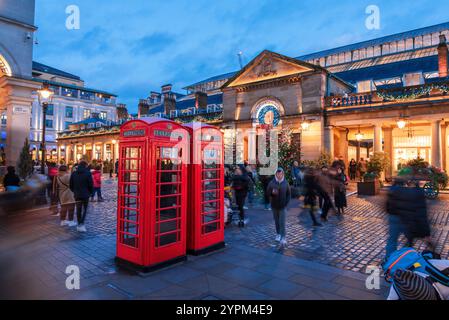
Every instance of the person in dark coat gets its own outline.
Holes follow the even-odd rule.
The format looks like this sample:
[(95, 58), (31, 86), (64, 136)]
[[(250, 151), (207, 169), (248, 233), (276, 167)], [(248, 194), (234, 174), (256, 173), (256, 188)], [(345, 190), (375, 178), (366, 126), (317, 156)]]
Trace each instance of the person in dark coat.
[(347, 178), (342, 169), (338, 167), (337, 172), (337, 173), (334, 179), (335, 179), (336, 182), (334, 188), (334, 196), (335, 206), (337, 209), (337, 215), (344, 214), (344, 208), (347, 207), (346, 190), (347, 183)]
[(427, 216), (427, 206), (424, 191), (419, 186), (409, 187), (406, 186), (406, 180), (400, 177), (395, 179), (394, 184), (390, 189), (387, 197), (386, 210), (389, 216), (389, 236), (386, 249), (386, 258), (397, 249), (397, 243), (400, 235), (404, 234), (407, 241), (406, 247), (412, 247), (415, 239), (422, 238), (426, 241), (430, 250), (434, 250), (434, 246), (430, 239), (431, 231)]
[(80, 232), (87, 232), (84, 224), (87, 213), (88, 203), (89, 205), (89, 199), (93, 193), (93, 179), (90, 171), (87, 167), (87, 163), (85, 161), (81, 161), (78, 166), (76, 171), (71, 174), (70, 181), (70, 189), (74, 194), (76, 205), (77, 217), (78, 223), (77, 230)]
[(287, 213), (286, 208), (291, 199), (291, 190), (289, 185), (285, 178), (284, 170), (282, 168), (278, 168), (275, 175), (275, 178), (269, 183), (267, 191), (270, 196), (270, 201), (274, 219), (277, 236), (276, 237), (276, 241), (279, 241), (280, 245), (283, 247), (287, 245), (286, 237), (285, 224), (286, 217)]
[(15, 173), (15, 168), (12, 166), (8, 166), (7, 169), (7, 173), (4, 177), (3, 180), (3, 184), (7, 192), (8, 191), (13, 191), (17, 190), (20, 186), (20, 180), (19, 176)]
[(268, 190), (268, 186), (271, 181), (273, 178), (273, 176), (271, 175), (264, 175), (260, 174), (259, 178), (262, 184), (262, 187), (264, 191), (264, 202), (265, 210), (270, 210), (270, 197), (267, 191)]
[(249, 178), (247, 174), (242, 172), (241, 168), (237, 168), (232, 179), (232, 188), (234, 191), (236, 201), (239, 211), (240, 220), (239, 223), (239, 227), (244, 227), (245, 223), (244, 209), (245, 201), (246, 197), (248, 193), (249, 183)]
[(317, 220), (315, 216), (314, 211), (317, 207), (317, 203), (318, 189), (319, 188), (314, 170), (309, 168), (304, 171), (304, 204), (305, 208), (309, 210), (310, 215), (313, 222), (313, 226), (322, 226)]
[(119, 160), (117, 159), (114, 165), (116, 176), (118, 179), (119, 169)]
[(357, 162), (353, 159), (352, 158), (349, 164), (348, 173), (351, 181), (352, 181), (356, 179), (357, 171)]

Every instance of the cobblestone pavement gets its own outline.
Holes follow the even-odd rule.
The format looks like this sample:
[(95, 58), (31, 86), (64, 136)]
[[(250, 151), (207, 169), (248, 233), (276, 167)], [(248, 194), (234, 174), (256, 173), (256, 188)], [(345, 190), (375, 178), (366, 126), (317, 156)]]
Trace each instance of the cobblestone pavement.
[[(331, 215), (329, 222), (321, 228), (313, 229), (307, 214), (300, 212), (299, 203), (293, 203), (287, 218), (287, 235), (290, 246), (281, 253), (273, 245), (274, 228), (271, 213), (256, 206), (248, 211), (249, 223), (243, 230), (231, 225), (226, 230), (227, 250), (204, 257), (192, 257), (183, 265), (157, 272), (143, 279), (117, 270), (114, 263), (115, 245), (116, 180), (105, 179), (103, 189), (105, 203), (90, 203), (86, 226), (89, 232), (81, 234), (67, 227), (60, 227), (58, 218), (50, 215), (48, 209), (35, 210), (1, 218), (0, 223), (0, 298), (17, 297), (23, 299), (34, 298), (93, 299), (277, 299), (383, 299), (386, 293), (385, 284), (378, 291), (367, 291), (365, 287), (365, 266), (379, 263), (383, 255), (387, 229), (382, 208), (384, 199), (380, 197), (365, 198), (354, 196), (349, 197), (349, 207), (342, 221)], [(444, 257), (448, 256), (448, 230), (449, 208), (445, 199), (431, 205), (431, 218), (438, 243)], [(80, 266), (82, 291), (68, 291), (65, 287), (66, 267), (71, 264)]]

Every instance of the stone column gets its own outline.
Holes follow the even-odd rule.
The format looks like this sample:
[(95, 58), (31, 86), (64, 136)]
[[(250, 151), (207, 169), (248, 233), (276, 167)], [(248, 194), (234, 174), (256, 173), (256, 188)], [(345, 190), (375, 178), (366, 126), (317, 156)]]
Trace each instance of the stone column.
[(346, 130), (339, 130), (338, 150), (338, 154), (334, 155), (337, 156), (342, 156), (344, 159), (345, 163), (348, 163), (348, 151), (349, 145), (348, 143)]
[(385, 173), (387, 178), (391, 178), (393, 171), (393, 139), (392, 134), (393, 128), (389, 127), (385, 128), (383, 128), (384, 138), (384, 151), (388, 156), (390, 160), (390, 166), (389, 168), (385, 170)]
[(442, 164), (441, 140), (441, 120), (434, 120), (431, 124), (432, 141), (431, 148), (431, 164), (435, 166), (436, 167), (441, 168)]
[(0, 92), (2, 92), (0, 99), (0, 108), (5, 108), (7, 117), (6, 134), (6, 144), (5, 148), (6, 158), (6, 165), (16, 166), (20, 153), (23, 147), (25, 139), (29, 138), (30, 130), (31, 107), (33, 101), (32, 92), (38, 89), (42, 84), (33, 81), (4, 76), (0, 78)]
[(256, 129), (253, 128), (248, 130), (248, 158), (249, 164), (256, 164), (257, 162), (257, 157), (256, 153), (257, 147), (257, 133)]
[(327, 152), (333, 157), (335, 156), (334, 145), (334, 137), (333, 128), (330, 126), (324, 128), (324, 147), (326, 152)]
[(374, 126), (374, 143), (373, 148), (374, 146), (374, 152), (382, 152), (382, 127), (380, 123), (376, 123)]

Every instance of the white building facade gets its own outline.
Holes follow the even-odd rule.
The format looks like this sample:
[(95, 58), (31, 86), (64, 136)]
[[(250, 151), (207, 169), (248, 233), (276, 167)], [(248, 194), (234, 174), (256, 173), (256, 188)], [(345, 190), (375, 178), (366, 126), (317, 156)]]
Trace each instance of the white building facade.
[[(116, 95), (99, 90), (86, 88), (83, 81), (79, 77), (45, 65), (33, 61), (33, 80), (40, 82), (47, 82), (50, 88), (54, 93), (52, 102), (48, 107), (46, 114), (46, 152), (48, 160), (54, 160), (58, 157), (56, 153), (57, 147), (57, 134), (67, 129), (69, 125), (93, 117), (97, 117), (109, 122), (113, 122), (117, 121), (116, 101)], [(31, 108), (29, 141), (32, 153), (34, 159), (40, 159), (41, 155), (38, 153), (42, 141), (43, 123), (43, 110), (38, 99), (37, 93), (34, 91), (32, 96), (33, 100)], [(1, 139), (0, 144), (5, 145), (7, 137), (6, 129), (8, 120), (6, 113), (1, 113)]]

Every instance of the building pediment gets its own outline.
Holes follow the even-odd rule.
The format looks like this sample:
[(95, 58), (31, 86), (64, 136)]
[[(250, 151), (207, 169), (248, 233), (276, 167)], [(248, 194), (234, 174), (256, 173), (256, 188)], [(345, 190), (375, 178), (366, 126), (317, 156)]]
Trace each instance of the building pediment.
[(254, 59), (226, 83), (222, 88), (244, 85), (256, 82), (279, 78), (291, 75), (296, 75), (316, 70), (316, 66), (272, 52), (265, 50)]

